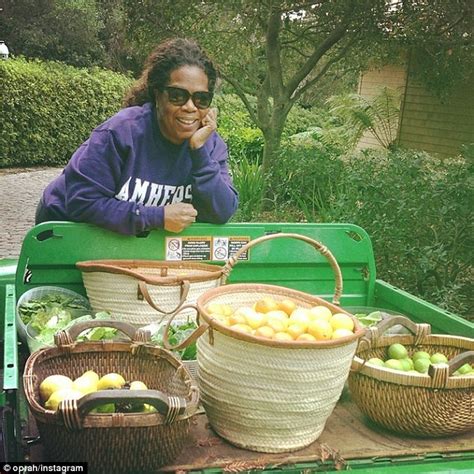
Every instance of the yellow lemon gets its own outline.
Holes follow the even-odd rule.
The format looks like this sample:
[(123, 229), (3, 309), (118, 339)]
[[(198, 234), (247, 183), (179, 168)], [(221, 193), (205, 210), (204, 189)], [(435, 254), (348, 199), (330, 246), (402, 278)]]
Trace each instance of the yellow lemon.
[(312, 335), (318, 340), (326, 340), (331, 339), (333, 330), (329, 322), (323, 319), (316, 319), (309, 322), (307, 332)]
[(308, 333), (304, 333), (302, 334), (296, 338), (296, 341), (305, 342), (312, 342), (316, 341), (316, 338), (312, 335)]
[(318, 318), (325, 319), (327, 322), (332, 317), (332, 313), (330, 309), (325, 306), (319, 305), (315, 306), (308, 310), (309, 315), (311, 320), (312, 319), (320, 319)]
[(344, 337), (351, 336), (354, 334), (353, 332), (345, 328), (339, 328), (334, 330), (332, 335), (332, 339), (336, 339)]
[(250, 334), (252, 334), (253, 331), (251, 327), (246, 324), (242, 323), (238, 323), (231, 326), (230, 325), (230, 329), (240, 332)]
[(148, 389), (146, 385), (146, 384), (141, 381), (132, 381), (130, 384), (130, 390), (146, 390)]
[(72, 389), (81, 392), (83, 395), (97, 391), (97, 387), (98, 381), (94, 380), (96, 378), (85, 376), (84, 375), (76, 379), (75, 379), (72, 385)]
[(288, 321), (288, 316), (284, 311), (280, 310), (273, 310), (266, 313), (267, 318), (271, 318), (278, 319), (284, 321)]
[(274, 340), (283, 341), (293, 341), (293, 339), (291, 335), (286, 332), (276, 332), (274, 336), (273, 337)]
[(218, 303), (211, 303), (207, 305), (206, 310), (209, 314), (213, 313), (216, 314), (224, 314), (222, 305)]
[(265, 325), (267, 321), (267, 317), (266, 315), (262, 313), (255, 312), (252, 314), (248, 314), (246, 317), (246, 322), (252, 329), (256, 329), (260, 327)]
[(236, 311), (236, 312), (229, 316), (228, 319), (229, 323), (231, 326), (237, 324), (246, 324), (246, 319), (245, 315), (241, 314), (240, 312)]
[(120, 374), (114, 373), (109, 373), (100, 378), (97, 386), (97, 390), (114, 389), (118, 389), (124, 386), (126, 382), (124, 378)]
[(256, 312), (266, 313), (270, 311), (277, 310), (279, 309), (278, 304), (273, 297), (264, 297), (256, 302), (255, 307)]
[(275, 333), (279, 332), (283, 332), (287, 329), (288, 325), (288, 320), (283, 320), (272, 318), (268, 318), (266, 325), (273, 329)]
[(230, 316), (234, 312), (231, 306), (226, 304), (222, 304), (222, 313), (226, 316)]
[(299, 323), (304, 329), (303, 333), (304, 332), (305, 332), (307, 327), (310, 320), (310, 318), (307, 310), (300, 308), (298, 308), (292, 312), (289, 318), (291, 324), (295, 323)]
[(62, 375), (52, 375), (45, 378), (41, 383), (39, 388), (41, 399), (44, 401), (48, 400), (53, 393), (59, 390), (64, 389), (71, 389), (73, 382), (69, 377)]
[(96, 372), (92, 370), (88, 370), (81, 375), (81, 378), (86, 377), (84, 378), (88, 378), (96, 383), (98, 382), (100, 377), (99, 376)]
[(347, 329), (351, 331), (353, 331), (354, 327), (354, 322), (352, 318), (348, 315), (343, 313), (335, 313), (331, 318), (329, 321), (333, 330), (342, 328)]
[(45, 408), (51, 410), (56, 411), (61, 401), (68, 399), (80, 399), (83, 395), (82, 393), (76, 390), (65, 388), (67, 389), (61, 389), (54, 392), (48, 399), (45, 404)]
[(295, 302), (292, 300), (288, 299), (284, 299), (284, 300), (277, 302), (279, 310), (283, 311), (284, 312), (289, 316), (295, 310), (297, 306)]
[(303, 324), (304, 323), (295, 322), (294, 323), (290, 323), (290, 324), (286, 330), (287, 333), (294, 339), (296, 339), (305, 332), (306, 328)]
[(274, 336), (275, 332), (270, 326), (265, 325), (260, 327), (255, 331), (255, 335), (258, 336), (271, 339)]

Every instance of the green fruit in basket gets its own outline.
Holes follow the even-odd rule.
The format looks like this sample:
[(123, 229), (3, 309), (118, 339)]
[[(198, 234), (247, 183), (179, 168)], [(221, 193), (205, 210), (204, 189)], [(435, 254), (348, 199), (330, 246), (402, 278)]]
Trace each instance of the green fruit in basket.
[(383, 360), (379, 358), (369, 358), (371, 359), (367, 360), (367, 364), (373, 365), (376, 366), (381, 366), (381, 367), (385, 366), (385, 364)]
[(146, 413), (153, 413), (157, 412), (156, 408), (153, 406), (149, 404), (144, 404), (144, 409), (142, 410)]
[(443, 363), (447, 363), (448, 361), (448, 359), (444, 354), (440, 353), (434, 353), (430, 358), (430, 360), (432, 364)]
[(474, 372), (472, 366), (468, 363), (465, 364), (458, 368), (456, 372), (460, 373), (458, 374), (461, 375), (466, 375), (470, 374)]
[(404, 359), (400, 359), (400, 363), (402, 364), (403, 370), (408, 371), (414, 369), (414, 364), (412, 360), (408, 358), (402, 358)]
[(97, 384), (97, 390), (114, 389), (119, 389), (123, 387), (126, 383), (124, 379), (120, 374), (114, 373), (109, 373), (100, 378)]
[(404, 371), (403, 365), (402, 364), (400, 360), (396, 359), (390, 359), (386, 361), (385, 362), (384, 364), (386, 368), (387, 368), (400, 371)]
[(53, 393), (59, 390), (64, 389), (71, 389), (73, 382), (69, 377), (62, 375), (52, 375), (45, 378), (41, 383), (39, 389), (41, 398), (43, 402), (49, 399)]
[(423, 357), (421, 357), (414, 361), (414, 368), (417, 372), (422, 373), (427, 373), (430, 365), (431, 365), (431, 363), (430, 359)]
[(107, 403), (109, 404), (104, 404), (99, 406), (91, 411), (91, 413), (114, 413), (115, 411), (115, 404), (111, 403)]
[(431, 357), (429, 353), (425, 351), (417, 351), (413, 354), (412, 359), (414, 362), (420, 358), (430, 359), (430, 357)]
[(395, 343), (395, 344), (390, 345), (388, 349), (388, 354), (389, 358), (398, 360), (400, 359), (404, 359), (408, 357), (408, 353), (407, 349), (403, 345), (399, 343)]
[(64, 400), (76, 400), (82, 397), (84, 395), (80, 392), (69, 388), (70, 389), (62, 389), (54, 392), (45, 403), (45, 408), (55, 411), (57, 410), (60, 403)]

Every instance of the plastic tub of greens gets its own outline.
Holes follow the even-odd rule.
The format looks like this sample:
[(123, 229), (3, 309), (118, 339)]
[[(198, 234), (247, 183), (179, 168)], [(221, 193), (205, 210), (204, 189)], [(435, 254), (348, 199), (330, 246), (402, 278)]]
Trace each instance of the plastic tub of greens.
[[(344, 306), (343, 309), (353, 314), (364, 327), (372, 326), (378, 324), (380, 321), (385, 320), (397, 315), (401, 315), (400, 313), (393, 310), (378, 307), (360, 306)], [(401, 325), (397, 325), (387, 331), (386, 334), (407, 334), (410, 332)], [(407, 317), (405, 314), (401, 316)]]

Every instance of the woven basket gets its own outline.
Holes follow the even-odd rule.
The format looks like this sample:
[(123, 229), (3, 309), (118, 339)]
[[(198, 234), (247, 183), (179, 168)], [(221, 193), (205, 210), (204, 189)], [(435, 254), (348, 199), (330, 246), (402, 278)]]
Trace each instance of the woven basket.
[[(222, 275), (222, 268), (215, 265), (192, 262), (187, 263), (177, 262), (167, 262), (147, 260), (95, 260), (91, 261), (78, 262), (77, 266), (82, 272), (83, 280), (90, 303), (94, 311), (107, 311), (118, 320), (128, 322), (137, 327), (166, 319), (168, 315), (174, 313), (185, 303), (195, 302), (198, 296), (208, 289), (218, 286)], [(194, 312), (180, 312), (180, 320), (184, 322)]]
[[(88, 321), (77, 324), (67, 331), (58, 332), (55, 339), (57, 347), (38, 351), (31, 355), (27, 361), (23, 377), (26, 399), (37, 424), (48, 460), (59, 462), (88, 462), (89, 472), (100, 473), (132, 473), (155, 470), (174, 459), (180, 452), (189, 430), (190, 420), (198, 405), (198, 389), (187, 370), (171, 353), (163, 349), (146, 344), (149, 334), (123, 322), (111, 321)], [(73, 379), (79, 377), (85, 370), (94, 370), (100, 375), (112, 372), (121, 373), (127, 381), (141, 380), (151, 389), (142, 391), (116, 390), (101, 391), (86, 395), (76, 401), (62, 401), (57, 412), (45, 409), (40, 403), (39, 385), (48, 375), (63, 374)], [(115, 327), (130, 337), (131, 342), (117, 342), (109, 341), (78, 343), (73, 341), (83, 330), (100, 326)], [(103, 403), (119, 401), (151, 403), (159, 411), (154, 413), (134, 413), (90, 414), (90, 410)]]
[[(210, 303), (229, 304), (234, 307), (250, 306), (262, 297), (270, 296), (279, 301), (289, 298), (305, 309), (321, 304), (328, 307), (334, 312), (345, 312), (341, 308), (322, 299), (299, 291), (271, 285), (255, 284), (233, 284), (209, 290), (199, 297), (196, 306), (200, 327), (180, 347), (185, 346), (197, 338), (197, 354), (201, 400), (212, 428), (221, 436), (233, 444), (246, 449), (264, 452), (287, 452), (297, 450), (310, 444), (318, 438), (342, 391), (356, 348), (358, 339), (365, 333), (355, 320), (356, 331), (353, 335), (335, 340), (311, 342), (277, 341), (236, 332), (223, 325), (205, 310)], [(307, 242), (327, 257), (334, 270), (336, 279), (336, 294), (334, 299), (338, 301), (342, 288), (342, 277), (336, 261), (330, 252), (318, 242), (297, 234), (276, 234), (254, 240), (242, 248), (242, 253), (258, 243), (277, 238), (295, 238)], [(226, 274), (230, 273), (239, 256), (239, 252), (227, 262)]]
[[(468, 431), (474, 427), (474, 376), (451, 376), (463, 363), (474, 361), (474, 339), (456, 336), (430, 334), (432, 328), (427, 324), (415, 324), (405, 317), (394, 317), (368, 329), (366, 338), (361, 339), (349, 378), (349, 386), (352, 398), (364, 414), (376, 423), (390, 430), (407, 435), (437, 437), (452, 435)], [(365, 364), (365, 361), (373, 357), (385, 358), (388, 346), (394, 343), (402, 343), (407, 349), (410, 356), (416, 351), (441, 352), (449, 359), (449, 364), (435, 364), (430, 366), (428, 374), (411, 374)], [(411, 331), (409, 335), (398, 335), (384, 336), (384, 332), (396, 324), (400, 324)]]

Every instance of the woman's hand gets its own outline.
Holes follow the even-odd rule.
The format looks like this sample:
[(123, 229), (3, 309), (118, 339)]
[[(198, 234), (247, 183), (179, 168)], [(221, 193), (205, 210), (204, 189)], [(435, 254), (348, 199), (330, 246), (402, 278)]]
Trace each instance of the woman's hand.
[(202, 125), (192, 136), (189, 143), (191, 149), (196, 149), (202, 147), (205, 143), (213, 131), (217, 130), (217, 109), (212, 107), (202, 121)]
[(176, 233), (180, 232), (196, 221), (197, 211), (191, 204), (185, 203), (177, 203), (164, 206), (164, 229), (168, 231)]

